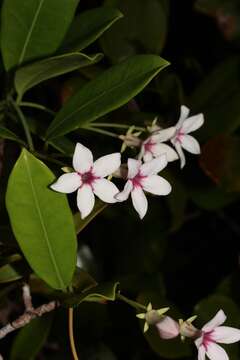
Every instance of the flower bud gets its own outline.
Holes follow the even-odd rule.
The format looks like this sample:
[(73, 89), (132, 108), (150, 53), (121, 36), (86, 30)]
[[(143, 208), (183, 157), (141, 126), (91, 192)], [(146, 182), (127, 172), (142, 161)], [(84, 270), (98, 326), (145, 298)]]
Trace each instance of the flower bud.
[(157, 323), (156, 324), (159, 334), (162, 339), (170, 339), (174, 338), (178, 336), (180, 332), (180, 328), (178, 323), (175, 320), (168, 316), (165, 316), (162, 320)]
[(198, 337), (200, 332), (196, 327), (192, 325), (192, 323), (188, 321), (185, 321), (180, 323), (180, 333), (183, 338), (187, 337), (190, 338), (194, 338)]

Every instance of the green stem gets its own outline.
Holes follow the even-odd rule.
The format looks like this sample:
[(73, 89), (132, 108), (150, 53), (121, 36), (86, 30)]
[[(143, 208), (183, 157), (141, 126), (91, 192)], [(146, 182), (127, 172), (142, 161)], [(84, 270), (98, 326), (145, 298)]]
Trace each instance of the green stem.
[(115, 138), (120, 138), (118, 137), (120, 136), (115, 133), (104, 130), (98, 128), (87, 126), (89, 127), (84, 127), (84, 129), (98, 133), (109, 136)]
[(28, 144), (30, 151), (34, 151), (34, 147), (33, 143), (32, 138), (29, 127), (28, 126), (27, 121), (24, 115), (18, 105), (12, 99), (11, 103), (17, 114), (22, 124), (25, 134)]
[[(122, 124), (106, 123), (100, 123), (96, 122), (98, 123), (92, 123), (91, 126), (93, 127), (97, 126), (95, 127), (101, 126), (99, 127), (104, 127), (119, 128), (128, 129), (131, 127), (128, 125)], [(145, 128), (141, 127), (138, 127), (134, 125), (134, 129), (138, 131), (145, 131)]]
[(146, 313), (147, 311), (147, 307), (139, 303), (129, 299), (122, 295), (123, 294), (118, 293), (117, 296), (118, 299), (123, 301), (125, 302), (131, 306), (138, 310), (140, 309), (145, 311)]
[(19, 105), (21, 107), (26, 107), (38, 109), (46, 112), (54, 116), (55, 116), (55, 112), (48, 108), (40, 104), (29, 102), (20, 102)]
[(62, 167), (68, 166), (68, 165), (60, 161), (54, 159), (46, 155), (44, 155), (35, 151), (34, 153), (33, 151), (33, 155), (34, 155), (39, 158), (46, 161), (53, 163)]

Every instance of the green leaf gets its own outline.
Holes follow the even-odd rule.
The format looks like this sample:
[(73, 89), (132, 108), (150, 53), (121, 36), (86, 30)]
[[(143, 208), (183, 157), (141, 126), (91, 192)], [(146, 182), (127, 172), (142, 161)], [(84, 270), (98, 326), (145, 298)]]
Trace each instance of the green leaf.
[(103, 7), (92, 9), (84, 12), (75, 17), (64, 40), (63, 44), (60, 50), (62, 52), (75, 51), (79, 51), (85, 48), (93, 42), (103, 34), (114, 23), (123, 16), (117, 9)]
[(8, 264), (6, 264), (0, 268), (0, 283), (5, 283), (12, 282), (18, 280), (22, 278), (22, 276), (12, 265)]
[(27, 325), (19, 331), (15, 339), (11, 348), (10, 360), (34, 360), (45, 343), (49, 333), (52, 323), (52, 314), (48, 314), (41, 317), (37, 318), (33, 320)]
[(23, 145), (24, 145), (24, 141), (23, 141), (14, 133), (12, 131), (1, 125), (0, 126), (0, 138), (5, 139), (11, 140), (19, 143)]
[(74, 294), (68, 297), (64, 302), (65, 305), (70, 306), (76, 306), (85, 301), (88, 302), (98, 302), (103, 303), (107, 301), (114, 301), (116, 298), (117, 293), (119, 285), (119, 283), (117, 282), (107, 282), (96, 286), (94, 286), (90, 289), (86, 291), (84, 291), (78, 294)]
[(60, 289), (64, 290), (71, 282), (75, 267), (77, 247), (76, 237), (72, 219), (72, 215), (67, 202), (66, 196), (53, 191), (47, 188), (54, 181), (54, 176), (50, 170), (40, 161), (24, 149), (21, 154), (14, 167), (10, 176), (7, 190), (6, 199), (7, 208), (14, 233), (17, 240), (28, 262), (37, 275), (52, 287), (56, 289)]
[(65, 105), (55, 118), (48, 129), (46, 137), (52, 139), (65, 134), (78, 128), (86, 126), (91, 122), (117, 108), (123, 105), (140, 92), (152, 79), (160, 71), (168, 65), (168, 62), (158, 56), (148, 55), (137, 55), (122, 63), (114, 66), (96, 78), (90, 81), (87, 85), (82, 87), (76, 94), (67, 101)]
[(108, 206), (108, 204), (101, 202), (103, 201), (97, 200), (94, 208), (90, 215), (84, 219), (81, 219), (80, 213), (78, 211), (74, 216), (74, 220), (76, 233), (79, 234), (92, 220)]
[(105, 0), (104, 5), (109, 6), (116, 7), (120, 9), (124, 16), (123, 18), (111, 27), (110, 31), (106, 32), (101, 39), (101, 44), (106, 55), (115, 63), (123, 60), (133, 55), (140, 53), (144, 53), (159, 54), (163, 48), (165, 43), (167, 32), (167, 26), (168, 16), (166, 6), (166, 1), (160, 0), (109, 0)]
[(2, 11), (1, 44), (4, 66), (7, 71), (28, 61), (53, 54), (57, 50), (63, 39), (74, 16), (75, 11), (78, 4), (79, 0), (20, 0), (5, 0), (3, 4)]
[(15, 79), (15, 86), (19, 96), (22, 98), (23, 94), (29, 89), (44, 81), (57, 76), (73, 71), (82, 67), (91, 65), (97, 62), (102, 59), (103, 55), (101, 53), (90, 56), (80, 53), (71, 53), (68, 54), (57, 56), (50, 58), (31, 64), (20, 69), (16, 72)]

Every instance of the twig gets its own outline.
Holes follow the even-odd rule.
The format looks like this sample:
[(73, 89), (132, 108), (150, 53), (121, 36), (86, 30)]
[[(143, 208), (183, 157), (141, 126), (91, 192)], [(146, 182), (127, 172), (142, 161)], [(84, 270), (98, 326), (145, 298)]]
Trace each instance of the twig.
[(24, 284), (23, 289), (22, 287), (23, 295), (23, 299), (25, 307), (26, 312), (30, 312), (31, 313), (34, 309), (32, 303), (32, 299), (29, 285), (28, 284)]

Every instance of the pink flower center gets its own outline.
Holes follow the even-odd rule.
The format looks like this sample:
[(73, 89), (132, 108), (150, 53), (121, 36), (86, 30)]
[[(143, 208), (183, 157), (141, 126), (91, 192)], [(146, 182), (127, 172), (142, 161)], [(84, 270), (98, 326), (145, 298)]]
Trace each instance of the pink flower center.
[(99, 178), (100, 177), (98, 177), (93, 174), (92, 169), (91, 170), (87, 172), (80, 174), (82, 173), (78, 173), (78, 175), (81, 177), (82, 185), (85, 185), (86, 184), (91, 186), (91, 188), (95, 180)]
[(143, 187), (142, 184), (142, 180), (146, 178), (146, 176), (145, 176), (140, 173), (138, 173), (134, 178), (130, 179), (132, 182), (134, 188), (139, 187)]
[(213, 330), (209, 332), (203, 332), (202, 337), (203, 335), (202, 345), (205, 347), (206, 351), (210, 343), (216, 342), (213, 340), (212, 333), (213, 335)]
[(150, 139), (145, 143), (144, 144), (144, 148), (145, 152), (149, 152), (152, 153), (152, 149), (155, 144), (155, 142), (154, 142)]
[(185, 134), (180, 130), (182, 129), (179, 129), (176, 134), (175, 139), (176, 142), (180, 142), (181, 143), (182, 142), (182, 138)]

